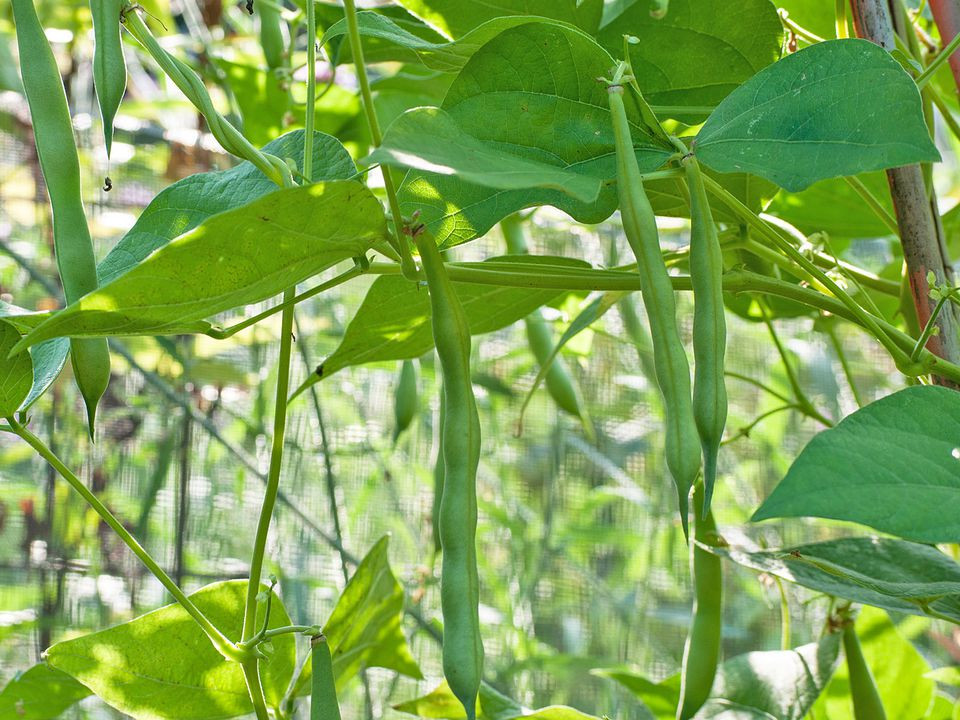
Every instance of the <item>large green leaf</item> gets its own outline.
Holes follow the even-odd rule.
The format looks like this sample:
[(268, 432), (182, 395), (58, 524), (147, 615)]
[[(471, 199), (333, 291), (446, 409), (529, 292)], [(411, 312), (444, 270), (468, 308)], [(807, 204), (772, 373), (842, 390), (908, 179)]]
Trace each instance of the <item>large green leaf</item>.
[(679, 673), (672, 675), (657, 683), (653, 682), (632, 668), (614, 668), (594, 669), (592, 673), (602, 677), (607, 677), (617, 682), (637, 697), (657, 720), (674, 720), (680, 701), (680, 695), (682, 678)]
[[(171, 240), (193, 229), (212, 215), (237, 208), (276, 190), (277, 186), (249, 162), (245, 161), (228, 170), (195, 174), (174, 183), (159, 193), (143, 211), (135, 224), (113, 248), (99, 265), (98, 270), (101, 286), (111, 282)], [(356, 172), (356, 168), (347, 152), (336, 138), (315, 132), (314, 149), (314, 180), (350, 179)], [(301, 166), (304, 149), (304, 131), (292, 131), (265, 145), (263, 150), (282, 158), (293, 158)]]
[[(46, 653), (47, 660), (54, 667), (76, 678), (111, 706), (139, 720), (216, 720), (250, 713), (252, 708), (239, 664), (225, 661), (199, 627), (180, 605), (173, 604), (108, 629), (55, 644)], [(241, 633), (247, 581), (236, 580), (208, 585), (190, 596), (199, 609), (229, 638), (238, 639)], [(272, 639), (273, 648), (269, 660), (260, 662), (261, 676), (267, 701), (274, 706), (279, 703), (291, 680), (296, 664), (295, 636), (287, 634)], [(291, 621), (278, 597), (273, 597), (268, 628), (290, 625)], [(265, 603), (260, 603), (258, 628), (261, 624)]]
[(595, 201), (600, 191), (601, 183), (599, 179), (559, 166), (515, 155), (498, 144), (486, 144), (464, 132), (443, 109), (426, 107), (410, 110), (395, 120), (387, 130), (382, 145), (367, 158), (366, 164), (380, 163), (426, 171), (442, 175), (455, 176), (465, 182), (500, 190), (515, 190), (533, 188), (542, 188), (560, 191), (581, 202), (588, 203)]
[(737, 548), (709, 547), (711, 551), (748, 568), (784, 579), (826, 594), (899, 612), (923, 615), (926, 609), (960, 623), (960, 565), (932, 546), (888, 538), (847, 538), (778, 550), (749, 551)]
[[(802, 720), (830, 680), (839, 662), (840, 634), (831, 634), (816, 643), (811, 643), (792, 650), (752, 652), (737, 656), (723, 663), (719, 671), (711, 694), (712, 698), (760, 713), (765, 713), (779, 720)], [(720, 717), (701, 710), (696, 716), (697, 720), (709, 717)]]
[[(843, 178), (833, 178), (820, 181), (799, 193), (779, 192), (768, 209), (770, 213), (792, 224), (807, 235), (823, 231), (833, 238), (871, 238), (889, 235), (891, 231), (856, 191)], [(886, 176), (881, 172), (864, 174), (859, 178), (893, 216), (893, 208)]]
[[(393, 574), (388, 558), (389, 536), (384, 536), (371, 548), (344, 589), (332, 613), (323, 628), (333, 656), (333, 668), (339, 690), (364, 667), (383, 667), (413, 678), (422, 679), (422, 673), (411, 655), (402, 628), (404, 597), (403, 589)], [(312, 663), (309, 657), (297, 680), (298, 694), (309, 694)]]
[(45, 664), (38, 664), (15, 676), (0, 692), (0, 717), (16, 720), (53, 720), (58, 717), (72, 705), (91, 694), (89, 689), (70, 676)]
[(827, 41), (805, 48), (764, 69), (730, 95), (711, 114), (695, 141), (694, 150), (705, 164), (721, 172), (750, 172), (766, 178), (791, 191), (799, 191), (819, 180), (909, 164), (939, 160), (939, 153), (931, 140), (923, 116), (919, 93), (914, 81), (886, 51), (867, 40), (851, 39)]
[(917, 542), (960, 542), (960, 442), (955, 428), (960, 421), (960, 393), (936, 386), (914, 386), (887, 396), (851, 414), (836, 426), (815, 437), (803, 450), (779, 485), (755, 513), (753, 521), (777, 517), (811, 516), (856, 522)]
[(580, 27), (592, 34), (598, 29), (603, 9), (603, 0), (398, 0), (399, 4), (452, 38), (458, 38), (484, 23), (497, 17), (530, 15), (564, 21)]
[[(346, 367), (374, 362), (418, 358), (434, 347), (429, 296), (415, 284), (399, 276), (382, 276), (372, 284), (338, 347), (301, 386), (296, 393)], [(561, 290), (517, 288), (486, 284), (455, 282), (455, 288), (465, 311), (472, 334), (482, 334), (503, 328), (525, 317), (538, 308), (565, 293)], [(494, 259), (499, 264), (507, 262), (527, 272), (535, 272), (548, 261), (555, 265), (562, 264), (571, 269), (588, 267), (586, 263), (555, 258), (524, 256)], [(470, 266), (482, 270), (485, 263), (474, 263)]]
[[(884, 611), (868, 607), (863, 609), (856, 621), (856, 628), (865, 658), (876, 683), (888, 720), (914, 720), (925, 717), (933, 698), (935, 682), (923, 676), (930, 670), (929, 664), (907, 639), (901, 635)], [(851, 706), (849, 677), (845, 662), (839, 668), (813, 709), (813, 717), (834, 720), (854, 720)]]
[(30, 393), (33, 382), (33, 366), (31, 355), (24, 353), (7, 357), (20, 339), (20, 334), (12, 324), (4, 320), (0, 322), (0, 418), (14, 415), (19, 410)]
[[(569, 26), (536, 21), (501, 32), (472, 56), (448, 91), (441, 106), (463, 132), (487, 146), (497, 148), (516, 157), (550, 165), (601, 181), (604, 186), (595, 202), (581, 202), (562, 192), (548, 189), (506, 190), (477, 186), (455, 175), (410, 171), (399, 192), (404, 215), (420, 211), (422, 220), (443, 247), (453, 246), (484, 234), (498, 221), (521, 208), (547, 204), (555, 206), (581, 222), (594, 223), (606, 219), (617, 208), (614, 143), (606, 89), (595, 78), (609, 74), (614, 61), (592, 38)], [(674, 150), (657, 144), (641, 123), (639, 110), (632, 101), (628, 106), (639, 163), (643, 172), (658, 168)]]
[(783, 27), (771, 0), (740, 0), (735, 3), (712, 0), (670, 0), (667, 14), (661, 18), (651, 17), (649, 0), (641, 0), (622, 4), (607, 15), (598, 39), (617, 58), (623, 54), (623, 35), (639, 37), (640, 42), (629, 46), (630, 61), (641, 89), (647, 101), (656, 106), (667, 106), (658, 111), (661, 116), (676, 117), (689, 123), (702, 121), (713, 107), (739, 86), (779, 57)]
[(263, 301), (343, 260), (360, 255), (386, 236), (386, 220), (380, 203), (366, 187), (355, 181), (333, 181), (279, 190), (237, 209), (218, 214), (163, 247), (128, 272), (50, 317), (23, 340), (24, 347), (57, 336), (152, 335), (202, 331), (209, 326), (203, 318), (243, 305)]

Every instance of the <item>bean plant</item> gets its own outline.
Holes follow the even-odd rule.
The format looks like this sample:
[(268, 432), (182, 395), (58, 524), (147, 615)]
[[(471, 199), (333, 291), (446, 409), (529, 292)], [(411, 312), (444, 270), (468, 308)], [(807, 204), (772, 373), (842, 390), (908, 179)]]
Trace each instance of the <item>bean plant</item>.
[[(132, 718), (340, 718), (337, 693), (370, 666), (422, 678), (402, 632), (404, 592), (389, 568), (384, 538), (356, 566), (332, 614), (301, 626), (291, 621), (269, 568), (267, 541), (281, 489), (288, 409), (339, 370), (373, 362), (398, 362), (394, 444), (430, 399), (419, 397), (418, 359), (436, 352), (442, 384), (432, 523), (440, 569), (441, 618), (419, 620), (440, 642), (444, 683), (399, 708), (424, 718), (592, 718), (574, 707), (525, 708), (484, 680), (483, 578), (477, 567), (477, 474), (488, 438), (475, 396), (475, 336), (523, 321), (539, 372), (526, 400), (541, 386), (592, 442), (596, 431), (576, 376), (561, 355), (568, 342), (618, 307), (643, 369), (659, 389), (663, 477), (680, 540), (689, 548), (693, 601), (680, 668), (659, 683), (622, 668), (605, 670), (657, 719), (822, 718), (841, 678), (847, 716), (862, 720), (897, 717), (874, 680), (877, 661), (862, 646), (886, 620), (876, 609), (960, 624), (960, 434), (960, 309), (949, 253), (957, 251), (957, 220), (936, 198), (943, 151), (959, 142), (960, 10), (956, 2), (711, 0), (397, 0), (359, 9), (354, 1), (248, 0), (266, 86), (258, 96), (218, 65), (210, 47), (193, 59), (168, 42), (173, 32), (132, 0), (90, 0), (94, 84), (107, 153), (101, 193), (124, 185), (123, 164), (111, 167), (115, 119), (128, 101), (126, 59), (135, 54), (190, 102), (217, 143), (237, 161), (227, 170), (189, 175), (161, 191), (97, 265), (81, 195), (80, 161), (63, 81), (35, 0), (10, 0), (18, 64), (50, 207), (64, 308), (40, 311), (0, 304), (0, 429), (26, 444), (94, 510), (166, 590), (174, 603), (117, 626), (53, 643), (40, 664), (13, 680), (0, 694), (3, 717), (53, 718), (90, 693)], [(91, 438), (98, 438), (98, 407), (110, 381), (111, 338), (203, 335), (220, 341), (276, 315), (281, 318), (269, 466), (246, 579), (217, 582), (188, 595), (84, 480), (41, 438), (32, 409), (71, 362)], [(738, 483), (724, 456), (736, 435), (727, 425), (727, 325), (730, 318), (767, 325), (788, 318), (814, 319), (828, 338), (840, 322), (861, 333), (896, 368), (899, 389), (835, 422), (816, 409), (773, 331), (791, 386), (784, 408), (825, 429), (803, 448), (751, 519), (818, 518), (854, 524), (849, 537), (793, 547), (756, 547), (716, 521), (711, 506), (716, 487)], [(782, 648), (724, 657), (722, 578), (735, 565), (823, 594), (830, 608), (816, 642), (793, 648), (786, 607)], [(548, 205), (584, 227), (612, 221), (633, 255), (601, 266), (528, 251), (532, 215)], [(304, 337), (296, 321), (298, 304), (360, 278), (374, 278), (336, 350), (295, 385)], [(358, 122), (340, 138), (316, 130), (326, 94), (346, 75), (359, 96)], [(588, 298), (562, 335), (554, 335), (541, 309), (575, 293)], [(878, 272), (857, 263), (858, 240), (884, 237), (894, 261)], [(502, 233), (505, 255), (458, 261), (460, 245)], [(678, 249), (660, 242), (666, 218), (689, 226), (689, 244)], [(957, 717), (948, 697), (940, 695), (912, 719)], [(694, 308), (690, 338), (676, 298), (689, 293)], [(638, 292), (644, 317), (629, 303)]]

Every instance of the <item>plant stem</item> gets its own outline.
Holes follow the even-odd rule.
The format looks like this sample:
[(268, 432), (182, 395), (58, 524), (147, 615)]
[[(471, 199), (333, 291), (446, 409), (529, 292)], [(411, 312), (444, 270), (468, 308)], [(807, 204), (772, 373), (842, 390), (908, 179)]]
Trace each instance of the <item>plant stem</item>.
[(847, 14), (847, 0), (835, 0), (835, 17), (836, 35), (838, 39), (847, 39), (849, 36)]
[(307, 90), (304, 145), (303, 174), (307, 182), (312, 182), (313, 154), (316, 96), (316, 24), (314, 0), (306, 0), (307, 48)]
[(943, 49), (924, 70), (916, 79), (916, 83), (919, 88), (923, 88), (944, 63), (948, 62), (952, 55), (960, 46), (960, 34), (957, 34)]
[(254, 710), (257, 720), (270, 720), (258, 667), (258, 658), (254, 656), (245, 661), (241, 665), (249, 696), (252, 702)]
[(858, 389), (853, 372), (833, 322), (828, 319), (825, 323), (826, 333), (829, 338), (840, 363), (842, 370), (853, 395), (855, 401), (860, 408), (864, 405), (863, 399)]
[(30, 445), (50, 466), (56, 470), (118, 536), (166, 589), (171, 595), (197, 623), (220, 654), (227, 660), (239, 662), (245, 660), (246, 654), (221, 633), (167, 574), (126, 528), (99, 499), (37, 436), (13, 417), (5, 418), (12, 431)]
[[(382, 143), (382, 134), (374, 105), (365, 63), (361, 38), (358, 25), (355, 0), (344, 0), (344, 8), (350, 46), (362, 99), (363, 106), (373, 145), (378, 148)], [(401, 257), (401, 265), (404, 276), (414, 280), (419, 276), (411, 254), (409, 244), (405, 241), (404, 224), (394, 182), (389, 168), (381, 168), (382, 175), (395, 230), (392, 245)]]
[[(266, 487), (255, 538), (245, 605), (243, 627), (241, 641), (247, 641), (256, 633), (257, 596), (259, 592), (266, 544), (270, 525), (278, 493), (284, 446), (293, 328), (293, 306), (284, 309), (281, 322), (281, 332), (275, 404), (272, 447)], [(294, 289), (289, 289), (284, 294), (285, 304), (294, 297)]]
[(792, 20), (786, 10), (780, 8), (779, 13), (778, 12), (782, 25), (793, 33), (799, 38), (809, 43), (814, 44), (824, 42), (825, 39), (802, 27)]
[(889, 213), (879, 200), (859, 178), (855, 176), (845, 176), (844, 180), (855, 190), (890, 231), (895, 234), (899, 234), (899, 229), (895, 217)]

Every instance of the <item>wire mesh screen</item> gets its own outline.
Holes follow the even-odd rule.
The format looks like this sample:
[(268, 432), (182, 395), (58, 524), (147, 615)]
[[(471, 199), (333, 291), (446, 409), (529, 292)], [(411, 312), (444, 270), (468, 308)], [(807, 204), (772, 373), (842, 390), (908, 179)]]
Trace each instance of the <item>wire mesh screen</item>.
[[(520, 426), (520, 406), (538, 371), (521, 324), (474, 338), (475, 379), (485, 439), (479, 475), (481, 610), (490, 682), (529, 706), (563, 703), (618, 719), (646, 717), (640, 704), (590, 668), (631, 664), (655, 680), (677, 672), (690, 613), (688, 551), (677, 521), (676, 494), (665, 466), (659, 393), (615, 308), (570, 343), (562, 355), (580, 385), (591, 420), (589, 429), (557, 408), (543, 389), (537, 390)], [(266, 474), (279, 323), (275, 316), (224, 342), (198, 336), (124, 340), (113, 345), (114, 371), (97, 444), (89, 444), (69, 370), (32, 414), (32, 425), (129, 526), (174, 578), (191, 591), (220, 579), (245, 577)], [(327, 617), (356, 562), (377, 539), (389, 532), (391, 566), (407, 590), (405, 632), (427, 680), (416, 681), (373, 668), (346, 692), (344, 717), (401, 717), (391, 705), (434, 688), (441, 674), (438, 645), (424, 628), (439, 619), (439, 594), (431, 522), (438, 419), (437, 364), (430, 353), (420, 359), (420, 407), (412, 428), (393, 442), (393, 394), (399, 371), (395, 363), (344, 369), (314, 386), (291, 406), (279, 504), (268, 544), (268, 570), (279, 577), (282, 600), (295, 623), (320, 623)], [(19, 442), (3, 435), (0, 445), (0, 683), (30, 666), (52, 642), (123, 621), (168, 601), (163, 590), (88, 508)], [(827, 530), (813, 523), (767, 524), (738, 531), (802, 446), (822, 427), (775, 397), (791, 383), (765, 324), (731, 317), (729, 360), (731, 409), (716, 501), (718, 520), (734, 539), (774, 545), (826, 538)], [(0, 136), (0, 294), (26, 308), (49, 308), (58, 294), (42, 180), (28, 133), (15, 108)], [(100, 191), (92, 128), (81, 129), (87, 200), (98, 256), (102, 258), (147, 202), (173, 178), (223, 158), (144, 134), (109, 194)], [(779, 647), (780, 591), (774, 581), (731, 567), (726, 582), (724, 654)], [(806, 319), (776, 322), (778, 336), (821, 412), (834, 419), (856, 407), (834, 350)], [(361, 278), (299, 305), (293, 385), (335, 349), (371, 281)], [(531, 252), (580, 258), (599, 266), (630, 255), (614, 224), (580, 228), (552, 209), (535, 216)], [(890, 363), (856, 332), (838, 324), (835, 336), (851, 360), (851, 377), (867, 399), (883, 394), (894, 384)], [(816, 637), (828, 609), (793, 587), (785, 588), (798, 644)], [(588, 298), (567, 294), (543, 311), (559, 334)], [(480, 259), (506, 251), (498, 232), (454, 252), (457, 258)], [(120, 717), (92, 698), (66, 717)], [(690, 340), (691, 304), (679, 295), (684, 340)], [(684, 227), (665, 227), (665, 244), (684, 244)], [(638, 296), (625, 296), (619, 303), (633, 303), (643, 319)]]

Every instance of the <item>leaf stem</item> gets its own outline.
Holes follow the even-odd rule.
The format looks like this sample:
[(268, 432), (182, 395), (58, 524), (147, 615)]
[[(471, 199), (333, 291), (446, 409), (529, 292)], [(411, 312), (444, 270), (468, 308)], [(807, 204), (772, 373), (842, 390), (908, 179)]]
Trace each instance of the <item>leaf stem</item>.
[(163, 570), (150, 554), (132, 535), (97, 496), (69, 469), (44, 442), (12, 416), (5, 419), (12, 431), (31, 446), (57, 473), (61, 475), (119, 537), (183, 608), (197, 623), (220, 654), (229, 661), (244, 662), (249, 654), (239, 648), (218, 630), (204, 614)]
[(853, 176), (845, 176), (844, 179), (861, 197), (888, 229), (894, 234), (899, 235), (899, 229), (896, 219), (882, 204), (879, 200), (862, 181), (859, 177)]
[(267, 538), (278, 493), (284, 446), (293, 328), (293, 306), (289, 304), (295, 295), (292, 288), (283, 293), (285, 306), (282, 316), (280, 345), (274, 417), (273, 437), (269, 469), (264, 497), (257, 526), (246, 597), (241, 641), (248, 641), (255, 634), (257, 603)]
[(316, 29), (315, 6), (314, 0), (307, 0), (306, 5), (307, 43), (307, 89), (304, 144), (303, 175), (307, 182), (312, 182), (315, 115), (316, 97)]
[[(376, 113), (364, 58), (361, 36), (359, 30), (355, 0), (344, 0), (344, 8), (350, 46), (362, 99), (363, 106), (373, 145), (378, 148), (382, 143), (382, 133)], [(395, 235), (391, 243), (400, 256), (403, 275), (409, 279), (417, 279), (419, 274), (413, 260), (409, 245), (405, 240), (404, 225), (396, 190), (390, 168), (386, 167), (381, 169), (385, 189), (394, 225)]]
[(952, 55), (960, 46), (960, 33), (958, 33), (941, 51), (925, 69), (921, 74), (917, 76), (915, 81), (918, 87), (922, 89), (942, 65), (948, 61)]

